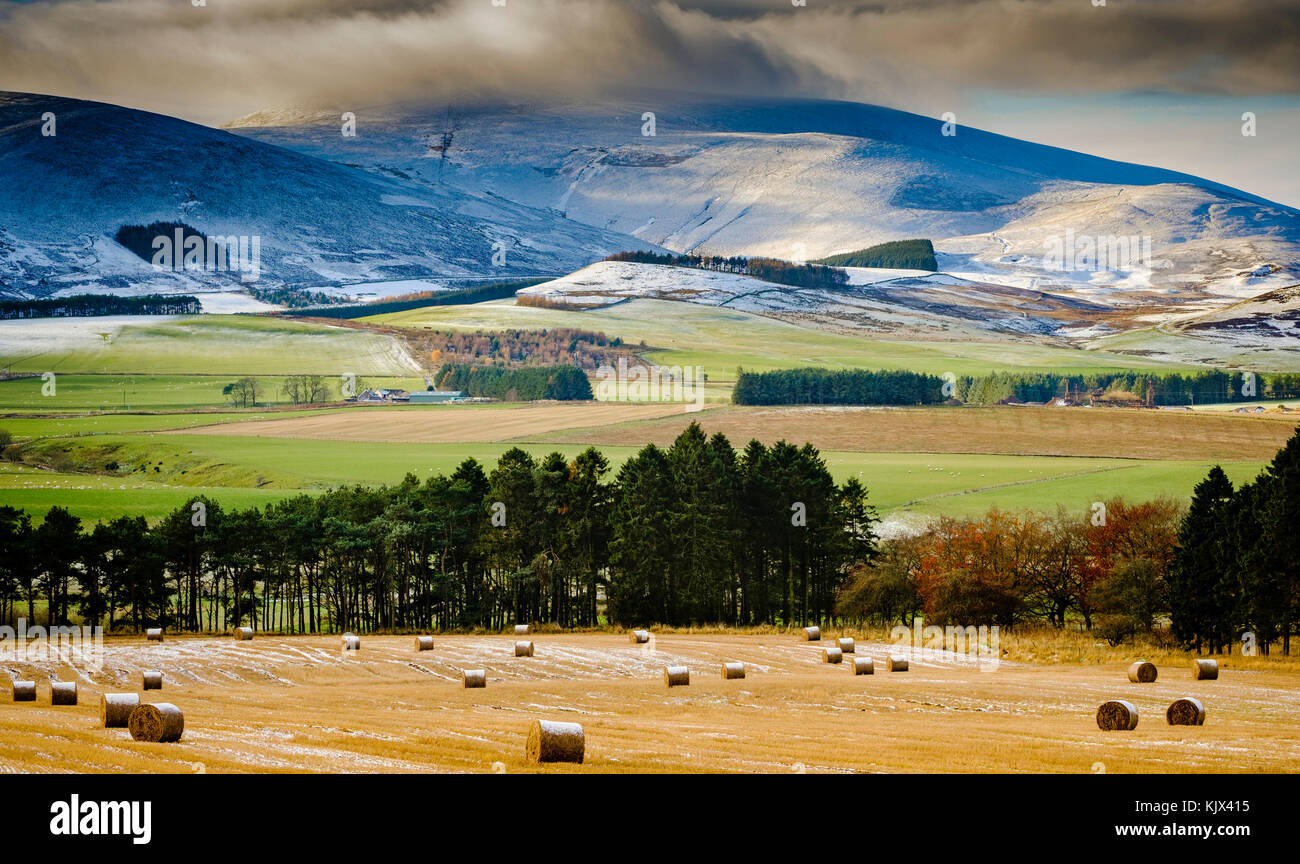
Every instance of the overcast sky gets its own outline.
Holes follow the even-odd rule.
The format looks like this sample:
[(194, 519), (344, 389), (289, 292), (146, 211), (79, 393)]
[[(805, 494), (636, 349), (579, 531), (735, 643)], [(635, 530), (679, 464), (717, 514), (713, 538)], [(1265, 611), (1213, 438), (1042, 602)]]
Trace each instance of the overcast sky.
[[(57, 94), (153, 110), (216, 126), (262, 108), (364, 106), (413, 99), (582, 99), (636, 86), (714, 93), (794, 95), (863, 101), (934, 116), (953, 110), (960, 123), (1049, 144), (1205, 176), (1293, 206), (1300, 206), (1300, 0), (1105, 0), (927, 0), (809, 0), (800, 8), (788, 0), (504, 0), (504, 7), (487, 0), (202, 0), (50, 0), (0, 0), (0, 89)], [(1242, 113), (1257, 115), (1258, 136), (1241, 136)]]

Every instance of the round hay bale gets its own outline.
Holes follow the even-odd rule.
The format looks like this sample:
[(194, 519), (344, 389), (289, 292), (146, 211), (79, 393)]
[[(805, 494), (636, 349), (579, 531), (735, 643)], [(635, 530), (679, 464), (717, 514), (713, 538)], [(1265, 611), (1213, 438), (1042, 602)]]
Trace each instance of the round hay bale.
[(630, 641), (634, 644), (644, 644), (650, 642), (650, 632), (646, 630), (633, 630), (630, 635)]
[(236, 627), (233, 632), (236, 639), (240, 641), (252, 640), (254, 636), (254, 630), (250, 627)]
[(855, 641), (853, 638), (844, 637), (837, 639), (837, 645), (842, 652), (846, 654), (851, 654), (855, 653)]
[(16, 680), (12, 682), (14, 702), (32, 702), (36, 701), (36, 685), (34, 681), (18, 681)]
[(154, 670), (156, 671), (146, 671), (142, 672), (143, 690), (158, 690), (162, 689), (163, 683), (163, 672)]
[(135, 693), (120, 693), (116, 694), (106, 693), (101, 695), (100, 708), (100, 716), (104, 728), (126, 728), (132, 711), (140, 704), (140, 695)]
[(516, 636), (530, 635), (530, 625), (526, 624), (516, 624), (514, 627), (514, 632)]
[(743, 662), (732, 661), (721, 663), (721, 672), (722, 678), (726, 680), (735, 679), (741, 679), (745, 678), (745, 667)]
[(467, 669), (462, 672), (463, 687), (467, 689), (474, 688), (486, 688), (486, 671), (483, 669)]
[(907, 656), (903, 655), (889, 655), (887, 662), (887, 667), (889, 672), (906, 672), (909, 668), (909, 660)]
[(664, 670), (664, 676), (666, 687), (685, 686), (689, 686), (689, 669), (685, 666), (667, 666)]
[(533, 723), (529, 732), (526, 747), (526, 757), (528, 761), (536, 763), (559, 762), (583, 763), (585, 749), (585, 736), (581, 725), (576, 723), (540, 720)]
[(534, 657), (534, 645), (532, 641), (517, 641), (515, 644), (515, 657)]
[(348, 634), (343, 637), (343, 650), (359, 650), (361, 646), (360, 639), (356, 635)]
[(843, 651), (837, 647), (828, 647), (823, 650), (822, 659), (822, 663), (835, 664), (841, 663), (843, 659)]
[(1168, 725), (1192, 725), (1199, 726), (1204, 724), (1206, 715), (1205, 708), (1199, 700), (1191, 697), (1186, 697), (1175, 700), (1168, 708), (1166, 714)]
[(821, 639), (821, 635), (819, 627), (813, 626), (803, 628), (803, 637), (804, 641), (818, 641)]
[(180, 709), (169, 703), (149, 703), (139, 705), (132, 710), (127, 725), (133, 740), (160, 743), (178, 742), (182, 736), (184, 727), (183, 715)]
[(1219, 669), (1217, 660), (1212, 659), (1198, 659), (1193, 661), (1193, 676), (1195, 680), (1216, 680), (1218, 677)]
[(870, 675), (874, 674), (874, 662), (872, 658), (866, 657), (855, 657), (853, 665), (855, 675)]
[(163, 632), (162, 628), (148, 628), (146, 631), (146, 637), (147, 641), (163, 642)]
[(51, 705), (77, 705), (77, 686), (75, 681), (68, 682), (51, 682)]
[(1158, 674), (1157, 667), (1153, 663), (1146, 661), (1136, 661), (1128, 668), (1128, 679), (1134, 683), (1152, 683), (1156, 681)]
[(431, 636), (416, 636), (416, 651), (423, 651), (432, 650), (434, 646), (433, 637)]
[(1104, 703), (1099, 707), (1096, 717), (1099, 728), (1103, 731), (1127, 731), (1135, 729), (1138, 723), (1138, 710), (1132, 703), (1122, 700), (1112, 700)]

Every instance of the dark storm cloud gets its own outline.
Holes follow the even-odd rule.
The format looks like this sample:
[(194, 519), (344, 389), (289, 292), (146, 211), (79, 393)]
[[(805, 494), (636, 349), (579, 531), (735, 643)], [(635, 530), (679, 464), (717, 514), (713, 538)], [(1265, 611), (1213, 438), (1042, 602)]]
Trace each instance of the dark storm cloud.
[(1293, 0), (1110, 0), (1101, 8), (1086, 0), (809, 0), (803, 8), (784, 0), (708, 0), (676, 3), (651, 0), (508, 0), (502, 8), (487, 0), (361, 0), (209, 0), (200, 8), (185, 0), (64, 0), (17, 5), (0, 3), (0, 88), (101, 99), (214, 122), (263, 106), (371, 104), (410, 98), (586, 97), (631, 86), (723, 92), (804, 94), (938, 108), (979, 87), (1068, 92), (1146, 90), (1223, 94), (1292, 93), (1300, 90), (1300, 4)]

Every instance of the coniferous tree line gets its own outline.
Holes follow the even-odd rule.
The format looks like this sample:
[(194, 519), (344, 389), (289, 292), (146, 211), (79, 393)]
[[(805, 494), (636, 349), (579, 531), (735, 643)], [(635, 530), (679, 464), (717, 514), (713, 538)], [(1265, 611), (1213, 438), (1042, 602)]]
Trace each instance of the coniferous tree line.
[[(513, 297), (517, 290), (546, 282), (546, 277), (486, 283), (474, 286), (438, 291), (427, 291), (366, 303), (358, 303), (345, 299), (341, 303), (317, 292), (304, 292), (299, 289), (281, 289), (290, 294), (304, 295), (310, 302), (286, 302), (292, 309), (322, 305), (330, 308), (307, 308), (296, 314), (308, 317), (319, 317), (349, 319), (443, 305), (465, 305)], [(269, 302), (284, 302), (264, 296), (262, 289), (254, 289), (252, 293)], [(326, 299), (315, 300), (318, 296)]]
[(1180, 526), (1169, 578), (1169, 605), (1174, 635), (1186, 646), (1219, 654), (1240, 643), (1244, 634), (1250, 633), (1260, 653), (1268, 654), (1270, 644), (1280, 641), (1286, 654), (1290, 653), (1291, 638), (1300, 626), (1300, 428), (1254, 481), (1236, 488), (1218, 465), (1195, 488), (1187, 513)]
[(947, 398), (943, 394), (944, 380), (937, 376), (898, 370), (836, 370), (799, 368), (756, 373), (740, 370), (733, 393), (733, 403), (744, 405), (817, 404), (865, 404), (898, 405), (939, 404)]
[(851, 252), (837, 254), (818, 259), (815, 263), (839, 267), (898, 268), (937, 271), (938, 267), (932, 243), (929, 239), (914, 239), (887, 242)]
[(125, 296), (94, 294), (84, 294), (64, 297), (27, 300), (0, 300), (0, 320), (60, 317), (84, 317), (118, 315), (190, 315), (202, 313), (200, 300), (192, 295), (168, 295), (154, 294), (139, 296)]
[[(195, 236), (206, 245), (207, 237), (200, 230), (183, 223), (167, 221), (158, 221), (145, 225), (122, 225), (114, 235), (115, 241), (146, 261), (152, 261), (156, 251), (154, 244), (155, 238), (162, 236), (172, 240), (178, 230), (184, 242)], [(182, 252), (178, 248), (175, 252), (178, 258)]]
[(1195, 373), (1156, 373), (1133, 371), (1071, 375), (1047, 373), (1000, 372), (982, 376), (964, 376), (957, 378), (954, 397), (964, 402), (988, 405), (1013, 396), (1021, 400), (1041, 402), (1060, 397), (1085, 398), (1094, 393), (1120, 394), (1141, 402), (1149, 398), (1154, 406), (1176, 406), (1285, 398), (1300, 398), (1300, 374), (1262, 374), (1243, 371), (1207, 370)]
[(1170, 406), (1291, 398), (1300, 398), (1300, 374), (1263, 374), (1209, 370), (1193, 374), (1128, 372), (1063, 375), (1047, 373), (998, 372), (983, 376), (954, 377), (946, 395), (942, 377), (898, 370), (833, 370), (821, 368), (800, 368), (757, 373), (740, 370), (732, 399), (737, 404), (764, 405), (787, 404), (936, 404), (951, 398), (971, 404), (993, 404), (1011, 397), (1027, 402), (1042, 402), (1061, 397), (1086, 402), (1094, 396)]
[(52, 626), (79, 619), (133, 630), (160, 625), (176, 630), (219, 631), (243, 624), (295, 634), (357, 630), (498, 628), (522, 621), (580, 627), (601, 624), (816, 623), (827, 619), (846, 573), (875, 554), (874, 514), (857, 479), (836, 486), (816, 448), (780, 442), (768, 447), (754, 440), (738, 453), (723, 435), (708, 436), (694, 423), (668, 448), (645, 446), (611, 478), (609, 460), (593, 447), (570, 459), (556, 452), (538, 459), (514, 447), (490, 471), (468, 458), (453, 473), (379, 488), (351, 487), (289, 498), (259, 509), (231, 509), (199, 496), (155, 524), (127, 515), (90, 527), (58, 506), (36, 528), (23, 511), (0, 506), (0, 622), (22, 616), (39, 622), (38, 602)]
[(449, 363), (443, 365), (433, 380), (440, 389), (462, 391), (473, 397), (486, 397), (510, 401), (530, 401), (543, 399), (566, 400), (592, 400), (593, 392), (586, 374), (575, 365), (508, 367)]
[(779, 259), (761, 257), (680, 255), (670, 253), (660, 254), (643, 251), (618, 252), (604, 260), (622, 261), (711, 270), (750, 276), (767, 281), (799, 287), (822, 288), (841, 287), (848, 284), (848, 275), (843, 270), (812, 263), (800, 264)]

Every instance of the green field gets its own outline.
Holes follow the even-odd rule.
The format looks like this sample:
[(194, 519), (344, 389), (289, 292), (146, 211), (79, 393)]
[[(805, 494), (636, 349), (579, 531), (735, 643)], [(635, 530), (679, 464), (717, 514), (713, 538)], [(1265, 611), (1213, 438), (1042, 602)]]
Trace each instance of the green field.
[[(203, 316), (156, 322), (38, 322), (34, 328), (0, 328), (0, 364), (15, 372), (56, 372), (54, 395), (43, 395), (41, 377), (0, 381), (0, 425), (19, 442), (23, 466), (0, 463), (0, 504), (23, 507), (37, 519), (57, 503), (90, 521), (128, 512), (156, 519), (199, 491), (236, 508), (346, 484), (376, 485), (449, 472), (470, 456), (490, 467), (513, 444), (481, 440), (424, 444), (201, 434), (197, 426), (288, 415), (267, 409), (284, 403), (283, 375), (309, 373), (333, 376), (354, 371), (369, 386), (421, 388), (404, 347), (386, 334), (249, 316)], [(1135, 356), (1016, 343), (891, 341), (824, 332), (742, 312), (667, 301), (638, 300), (595, 311), (576, 312), (516, 306), (510, 301), (418, 309), (373, 318), (384, 325), (449, 329), (579, 327), (650, 346), (649, 359), (667, 365), (697, 365), (709, 372), (709, 401), (725, 399), (737, 368), (760, 370), (809, 365), (839, 368), (905, 368), (932, 373), (981, 374), (1000, 369), (1075, 371), (1178, 367)], [(993, 507), (1054, 511), (1058, 505), (1076, 509), (1118, 494), (1137, 500), (1163, 495), (1184, 499), (1210, 466), (1202, 461), (1001, 455), (894, 453), (827, 450), (823, 453), (837, 481), (860, 475), (881, 514), (972, 515)], [(259, 377), (263, 392), (258, 409), (233, 410), (221, 388), (245, 373)], [(537, 456), (557, 450), (572, 458), (586, 445), (571, 443), (582, 429), (542, 434), (520, 446)], [(616, 446), (601, 446), (615, 470), (640, 446), (636, 422), (617, 427)], [(1242, 461), (1225, 465), (1234, 482), (1251, 478), (1261, 464)], [(490, 422), (480, 434), (471, 423), (469, 437), (490, 438)], [(367, 415), (358, 409), (355, 421), (363, 430)]]
[[(183, 486), (236, 486), (272, 489), (326, 488), (346, 484), (376, 485), (396, 482), (409, 472), (423, 479), (433, 474), (448, 473), (469, 456), (492, 465), (513, 443), (386, 443), (287, 438), (264, 438), (185, 434), (165, 435), (137, 434), (41, 440), (29, 446), (28, 462), (35, 458), (64, 470), (105, 472), (109, 463), (117, 463), (119, 472), (142, 475), (154, 481)], [(586, 448), (581, 445), (525, 445), (537, 455), (558, 451), (572, 457)], [(635, 448), (601, 448), (616, 466)]]
[[(58, 437), (143, 432), (188, 428), (229, 422), (271, 419), (284, 416), (283, 412), (249, 410), (245, 411), (208, 411), (189, 413), (90, 414), (61, 416), (15, 415), (0, 417), (0, 428), (8, 431), (19, 441), (51, 436)], [(329, 409), (312, 409), (299, 412), (294, 416), (305, 416), (321, 413)]]
[[(0, 367), (15, 372), (95, 373), (168, 376), (189, 375), (287, 375), (300, 374), (411, 375), (417, 368), (399, 343), (383, 334), (276, 318), (240, 315), (201, 315), (123, 324), (121, 319), (58, 319), (55, 325), (46, 320), (0, 322)], [(52, 326), (66, 327), (63, 338), (47, 338)]]
[(120, 515), (143, 516), (153, 522), (181, 506), (196, 494), (206, 495), (231, 507), (260, 506), (286, 496), (287, 490), (265, 490), (250, 488), (175, 487), (128, 477), (118, 478), (79, 474), (68, 474), (0, 464), (0, 504), (22, 509), (31, 515), (34, 522), (40, 522), (51, 507), (60, 505), (87, 522), (108, 521)]
[(1002, 341), (976, 342), (963, 341), (943, 342), (895, 341), (826, 332), (740, 311), (664, 300), (635, 300), (600, 309), (580, 312), (514, 305), (511, 299), (467, 306), (431, 307), (360, 319), (390, 326), (459, 330), (571, 327), (601, 332), (633, 344), (644, 342), (655, 349), (644, 356), (659, 365), (701, 365), (714, 381), (733, 381), (738, 367), (759, 371), (805, 366), (836, 368), (896, 368), (934, 374), (983, 374), (1004, 369), (1083, 372), (1157, 368), (1171, 370), (1188, 367), (1102, 351), (1085, 351)]
[[(0, 411), (26, 412), (48, 414), (95, 411), (100, 412), (179, 410), (230, 408), (231, 403), (221, 390), (241, 375), (148, 375), (55, 373), (53, 393), (46, 395), (43, 378), (17, 378), (0, 381)], [(283, 391), (284, 377), (254, 374), (261, 387), (257, 404), (284, 406), (291, 404)], [(360, 376), (353, 380), (363, 387), (424, 389), (424, 380), (418, 377)], [(340, 399), (341, 378), (332, 377), (325, 379), (333, 399)]]
[[(438, 473), (450, 473), (465, 457), (479, 459), (489, 470), (512, 443), (451, 443), (415, 444), (200, 435), (109, 434), (71, 439), (48, 439), (37, 443), (28, 457), (62, 468), (63, 474), (25, 470), (13, 473), (0, 485), (0, 501), (40, 514), (58, 502), (86, 518), (97, 518), (115, 508), (156, 518), (197, 491), (237, 505), (265, 502), (301, 491), (320, 491), (331, 486), (392, 484), (410, 472), (422, 480)], [(858, 475), (883, 515), (898, 510), (921, 514), (973, 515), (994, 507), (1052, 512), (1059, 506), (1086, 510), (1091, 502), (1121, 495), (1135, 500), (1163, 496), (1185, 499), (1212, 462), (994, 455), (883, 453), (830, 451), (823, 454), (837, 482)], [(556, 450), (571, 458), (585, 448), (582, 444), (518, 444), (537, 457)], [(1249, 480), (1264, 466), (1258, 462), (1231, 462), (1224, 465), (1233, 481)], [(600, 446), (615, 471), (637, 448), (633, 446)], [(110, 462), (118, 466), (112, 477), (73, 472), (106, 471)], [(42, 475), (51, 478), (47, 486), (38, 482)]]
[[(1185, 501), (1194, 487), (1216, 463), (1199, 461), (1106, 460), (1035, 457), (957, 456), (929, 456), (927, 464), (940, 466), (943, 472), (957, 472), (946, 489), (944, 480), (915, 479), (922, 458), (904, 453), (901, 464), (885, 469), (881, 463), (900, 454), (835, 454), (829, 455), (832, 461), (844, 456), (850, 464), (864, 457), (869, 467), (863, 470), (862, 480), (873, 488), (877, 505), (887, 512), (902, 510), (928, 515), (975, 516), (993, 508), (1053, 513), (1058, 505), (1075, 512), (1086, 512), (1092, 503), (1120, 496), (1132, 501), (1164, 497)], [(1265, 465), (1259, 462), (1220, 463), (1235, 484), (1253, 479)]]

